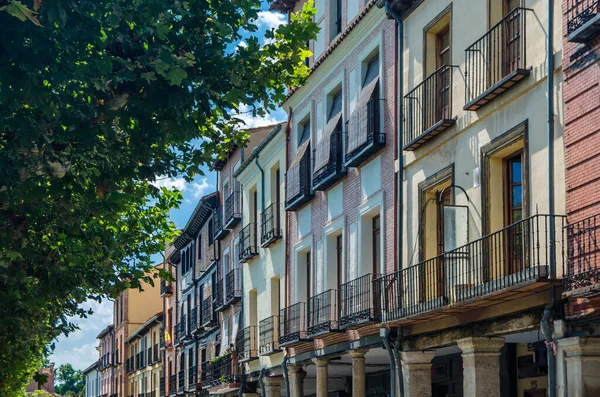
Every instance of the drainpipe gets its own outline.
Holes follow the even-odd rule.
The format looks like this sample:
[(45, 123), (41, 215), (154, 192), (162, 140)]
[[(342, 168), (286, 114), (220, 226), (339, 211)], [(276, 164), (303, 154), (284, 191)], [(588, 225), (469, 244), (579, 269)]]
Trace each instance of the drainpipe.
[(262, 396), (266, 396), (265, 388), (264, 377), (266, 376), (267, 372), (266, 368), (261, 368), (260, 373), (258, 380), (261, 388), (261, 394)]
[[(397, 187), (397, 251), (398, 269), (402, 268), (403, 252), (403, 173), (404, 166), (403, 151), (403, 103), (401, 99), (403, 91), (403, 21), (399, 13), (392, 9), (390, 0), (385, 0), (385, 12), (396, 21), (397, 33), (397, 72), (396, 105), (398, 109), (396, 126), (397, 130), (397, 150), (398, 164)], [(391, 387), (391, 393), (395, 396), (403, 396), (403, 377), (400, 362), (399, 352), (401, 348), (401, 333), (402, 329), (399, 326), (398, 330), (396, 340), (393, 346), (391, 344), (391, 337), (388, 330), (385, 335), (390, 338), (387, 343), (391, 352), (390, 361), (394, 368), (391, 372), (392, 376)]]
[(392, 397), (397, 397), (396, 388), (396, 378), (397, 374), (394, 355), (393, 351), (394, 347), (392, 343), (391, 330), (386, 328), (384, 331), (382, 339), (385, 348), (388, 354), (390, 365), (390, 389)]
[[(549, 242), (549, 274), (551, 279), (556, 279), (556, 250), (554, 238), (555, 237), (554, 200), (554, 100), (554, 58), (553, 47), (554, 23), (553, 19), (554, 15), (554, 4), (553, 0), (548, 0), (547, 56), (547, 115), (548, 167), (548, 178), (549, 228), (550, 237)], [(554, 343), (550, 324), (550, 320), (555, 304), (555, 288), (550, 288), (550, 299), (545, 308), (541, 323), (541, 328), (546, 340), (548, 368), (548, 379), (549, 397), (556, 397), (556, 361), (553, 352), (553, 347)]]
[[(260, 164), (259, 163), (259, 155), (257, 150), (255, 147), (254, 151), (255, 163), (261, 174), (261, 212), (264, 211), (265, 207), (265, 180), (264, 171)], [(258, 223), (258, 219), (255, 219), (255, 222)]]

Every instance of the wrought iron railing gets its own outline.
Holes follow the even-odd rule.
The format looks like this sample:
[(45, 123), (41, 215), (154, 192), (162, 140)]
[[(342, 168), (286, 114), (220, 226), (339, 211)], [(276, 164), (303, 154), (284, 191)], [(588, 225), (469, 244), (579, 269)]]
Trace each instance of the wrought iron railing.
[(225, 302), (226, 304), (230, 304), (234, 301), (241, 298), (242, 294), (241, 277), (241, 268), (234, 268), (226, 275), (225, 284), (226, 285)]
[(195, 332), (198, 328), (198, 311), (196, 307), (194, 307), (190, 309), (189, 320), (189, 326), (190, 332)]
[[(330, 137), (325, 137), (322, 139), (329, 139), (329, 145), (321, 141), (315, 148), (313, 157), (314, 161), (313, 168), (313, 178), (312, 182), (313, 190), (321, 190), (325, 189), (340, 178), (346, 171), (344, 161), (343, 163), (342, 131), (338, 130), (331, 133)], [(317, 164), (317, 158), (322, 156), (328, 157), (328, 161), (323, 165)]]
[(161, 349), (165, 348), (166, 344), (165, 339), (165, 330), (166, 329), (162, 328), (160, 330), (159, 344), (160, 348)]
[(274, 315), (265, 319), (261, 320), (259, 324), (260, 336), (259, 350), (261, 355), (267, 355), (276, 352), (280, 351), (279, 346), (279, 315)]
[(188, 387), (190, 388), (194, 388), (196, 387), (197, 379), (197, 368), (194, 364), (194, 366), (189, 367), (188, 372)]
[(243, 329), (239, 333), (237, 337), (238, 353), (238, 358), (240, 362), (246, 362), (258, 358), (259, 353), (258, 349), (258, 345), (257, 326), (250, 326)]
[(213, 362), (206, 362), (202, 364), (201, 381), (202, 379), (202, 388), (206, 389), (227, 383), (236, 383), (240, 381), (240, 371), (237, 356), (234, 354), (224, 356)]
[(154, 363), (158, 363), (160, 361), (159, 352), (159, 346), (158, 344), (154, 344), (153, 349)]
[(456, 66), (443, 65), (426, 78), (403, 98), (404, 104), (404, 129), (403, 146), (407, 149), (411, 149), (434, 136), (439, 132), (454, 123), (452, 97), (453, 77)]
[(185, 372), (184, 370), (180, 370), (178, 373), (178, 393), (182, 393), (184, 392), (185, 382)]
[(309, 298), (308, 301), (308, 336), (311, 337), (317, 335), (324, 334), (333, 331), (339, 330), (338, 291), (335, 289), (330, 289)]
[(177, 375), (173, 374), (174, 375), (170, 375), (169, 382), (169, 395), (175, 395), (176, 393), (176, 389)]
[(250, 223), (241, 230), (239, 242), (240, 246), (239, 259), (241, 261), (245, 261), (258, 254), (257, 239), (257, 232), (255, 223)]
[(274, 241), (281, 238), (282, 234), (280, 216), (280, 205), (276, 202), (268, 206), (261, 214), (261, 246), (265, 246)]
[(527, 31), (527, 14), (530, 9), (524, 8), (516, 8), (511, 11), (499, 22), (474, 43), (465, 50), (466, 103), (469, 103), (479, 97), (510, 74), (527, 68), (527, 45), (526, 41)]
[(568, 16), (567, 25), (567, 33), (571, 34), (586, 24), (593, 19), (598, 17), (600, 14), (600, 0), (568, 0), (567, 12)]
[(567, 250), (567, 261), (564, 274), (563, 285), (563, 291), (568, 292), (584, 288), (600, 283), (600, 214), (597, 214), (566, 226)]
[(222, 206), (213, 211), (213, 217), (214, 233), (215, 239), (219, 239), (223, 237), (226, 233), (227, 229), (224, 228), (224, 209)]
[(340, 327), (344, 328), (350, 326), (372, 321), (379, 321), (380, 315), (379, 308), (377, 305), (378, 301), (375, 299), (374, 292), (374, 278), (372, 274), (367, 274), (354, 280), (342, 284), (340, 288)]
[(205, 327), (209, 325), (214, 322), (215, 315), (213, 309), (212, 302), (212, 298), (213, 297), (209, 296), (203, 300), (202, 307), (202, 325)]
[[(381, 320), (385, 322), (414, 316), (449, 305), (473, 300), (500, 291), (526, 283), (550, 279), (551, 242), (556, 248), (555, 258), (557, 269), (562, 265), (561, 253), (563, 244), (562, 229), (564, 222), (564, 216), (535, 215), (517, 222), (500, 230), (438, 256), (421, 262), (377, 279), (375, 295), (379, 300), (378, 304), (381, 309)], [(556, 225), (555, 236), (550, 236), (550, 225), (552, 217)]]
[(166, 380), (164, 376), (164, 375), (160, 377), (159, 382), (159, 393), (160, 397), (164, 397), (165, 396), (166, 388)]
[(214, 284), (213, 292), (214, 290), (213, 297), (214, 297), (213, 301), (214, 309), (218, 311), (224, 308), (225, 304), (224, 283), (223, 279), (219, 279), (215, 285)]
[(147, 354), (147, 365), (149, 366), (153, 364), (154, 363), (153, 358), (153, 356), (152, 347), (149, 347), (146, 352)]
[(180, 334), (180, 339), (183, 339), (187, 337), (189, 333), (188, 325), (187, 320), (187, 316), (186, 314), (182, 314), (180, 318), (180, 322), (179, 324), (181, 329)]
[(361, 108), (355, 110), (346, 123), (347, 138), (345, 147), (346, 155), (346, 166), (357, 166), (384, 146), (386, 142), (386, 136), (381, 126), (381, 113), (385, 100), (376, 98), (372, 98)]
[(300, 160), (290, 166), (285, 176), (286, 182), (285, 188), (286, 194), (285, 201), (286, 199), (285, 206), (286, 210), (292, 210), (296, 209), (311, 198), (313, 194), (311, 182), (311, 160), (310, 156), (311, 150), (309, 145)]
[(182, 338), (181, 333), (182, 335), (182, 328), (181, 328), (179, 323), (176, 323), (174, 327), (174, 344), (179, 344), (179, 343)]
[(279, 340), (280, 346), (282, 346), (308, 339), (307, 326), (307, 319), (306, 304), (303, 302), (299, 302), (280, 310), (280, 325)]
[(224, 222), (224, 227), (229, 228), (231, 227), (241, 219), (242, 208), (241, 201), (241, 191), (232, 191), (225, 201)]
[(160, 286), (160, 292), (161, 296), (165, 296), (173, 294), (172, 293), (172, 286), (164, 280), (162, 280)]

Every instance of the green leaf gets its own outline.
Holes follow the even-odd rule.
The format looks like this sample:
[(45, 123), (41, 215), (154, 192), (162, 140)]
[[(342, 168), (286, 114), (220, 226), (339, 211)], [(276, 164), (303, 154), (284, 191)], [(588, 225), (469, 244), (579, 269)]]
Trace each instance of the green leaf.
[(170, 69), (166, 76), (167, 80), (171, 83), (169, 84), (179, 86), (182, 82), (186, 77), (187, 79), (188, 75), (185, 70), (178, 66), (175, 66)]

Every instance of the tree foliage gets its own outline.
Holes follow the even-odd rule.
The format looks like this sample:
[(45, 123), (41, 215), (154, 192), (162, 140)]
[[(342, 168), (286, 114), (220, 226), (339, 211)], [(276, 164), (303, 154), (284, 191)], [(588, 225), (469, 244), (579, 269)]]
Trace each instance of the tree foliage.
[(67, 363), (60, 366), (56, 371), (56, 378), (57, 384), (55, 387), (55, 392), (62, 396), (79, 397), (83, 397), (85, 389), (85, 379), (80, 370), (75, 370), (71, 364)]
[[(0, 319), (0, 396), (17, 395), (52, 347), (48, 342), (75, 329), (67, 317), (88, 315), (79, 305), (87, 299), (99, 300), (127, 288), (139, 288), (141, 279), (152, 283), (159, 276), (152, 266), (150, 256), (161, 251), (176, 231), (167, 213), (181, 201), (180, 193), (153, 186), (158, 177), (184, 176), (189, 182), (215, 156), (225, 153), (233, 143), (244, 144), (240, 118), (235, 117), (241, 104), (250, 106), (254, 115), (264, 115), (285, 97), (286, 87), (300, 85), (309, 72), (302, 62), (308, 54), (304, 44), (316, 34), (312, 5), (290, 18), (290, 23), (268, 31), (264, 45), (256, 36), (261, 0), (0, 0)], [(24, 16), (13, 8), (17, 2), (32, 13)], [(237, 46), (242, 37), (247, 46)]]

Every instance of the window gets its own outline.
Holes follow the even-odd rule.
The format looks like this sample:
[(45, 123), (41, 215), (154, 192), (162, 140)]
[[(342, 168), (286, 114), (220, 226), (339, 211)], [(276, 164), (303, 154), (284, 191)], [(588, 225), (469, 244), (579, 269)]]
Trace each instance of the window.
[(199, 234), (197, 240), (197, 259), (200, 260), (201, 260), (202, 254), (202, 234)]
[(380, 222), (380, 218), (379, 214), (372, 218), (372, 230), (373, 264), (373, 275), (378, 274), (378, 268), (381, 258), (380, 238), (381, 238)]
[(212, 217), (208, 222), (208, 237), (209, 245), (211, 245), (213, 244), (214, 236), (213, 224)]
[(309, 118), (303, 122), (300, 129), (299, 127), (299, 131), (298, 146), (300, 146), (310, 138), (310, 118)]
[(330, 109), (328, 119), (328, 121), (332, 120), (336, 116), (341, 114), (342, 110), (342, 93), (341, 88), (337, 93), (333, 94), (332, 97)]
[(362, 86), (363, 88), (365, 87), (379, 76), (379, 55), (377, 54), (369, 61), (366, 69), (364, 81)]
[(330, 41), (334, 39), (342, 30), (342, 0), (330, 0), (331, 10)]

